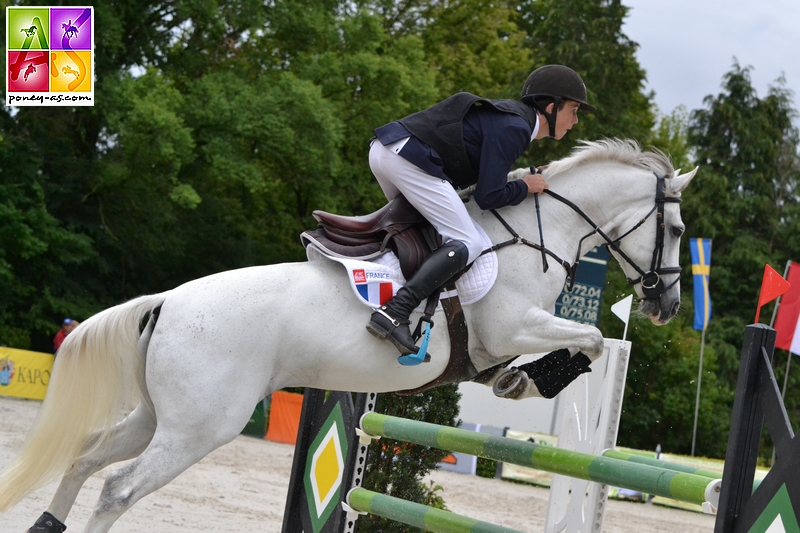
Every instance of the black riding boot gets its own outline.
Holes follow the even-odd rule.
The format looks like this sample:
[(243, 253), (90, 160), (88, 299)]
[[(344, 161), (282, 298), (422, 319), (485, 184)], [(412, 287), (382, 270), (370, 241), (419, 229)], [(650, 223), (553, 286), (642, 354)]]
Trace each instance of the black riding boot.
[(374, 312), (366, 329), (373, 335), (382, 339), (387, 339), (395, 345), (402, 355), (417, 353), (418, 349), (409, 328), (410, 323), (409, 316), (428, 296), (467, 266), (468, 254), (467, 248), (461, 241), (450, 241), (433, 252), (423, 263), (417, 271), (405, 285), (399, 289), (394, 297)]

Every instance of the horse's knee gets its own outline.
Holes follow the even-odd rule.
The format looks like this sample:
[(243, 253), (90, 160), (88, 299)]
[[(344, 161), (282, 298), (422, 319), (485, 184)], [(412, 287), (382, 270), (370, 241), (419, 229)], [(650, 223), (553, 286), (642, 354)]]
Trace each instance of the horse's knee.
[(95, 512), (96, 515), (108, 515), (117, 516), (123, 513), (135, 503), (134, 497), (135, 493), (133, 485), (130, 481), (131, 476), (127, 468), (122, 468), (109, 474), (105, 481)]
[(591, 339), (591, 345), (590, 352), (585, 354), (593, 361), (594, 361), (602, 355), (604, 351), (604, 345), (605, 341), (603, 336), (599, 329), (593, 328)]

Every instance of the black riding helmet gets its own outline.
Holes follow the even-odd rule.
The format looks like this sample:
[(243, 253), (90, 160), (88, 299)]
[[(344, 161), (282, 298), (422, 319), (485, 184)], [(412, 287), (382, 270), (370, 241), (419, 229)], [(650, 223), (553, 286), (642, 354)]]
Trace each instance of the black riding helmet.
[[(547, 65), (536, 69), (528, 77), (523, 87), (522, 94), (522, 102), (532, 106), (545, 116), (549, 124), (549, 136), (555, 139), (555, 128), (557, 112), (562, 100), (569, 100), (579, 103), (581, 109), (591, 112), (595, 112), (596, 108), (587, 103), (587, 91), (582, 79), (574, 70), (562, 65)], [(545, 109), (550, 102), (554, 103), (553, 113), (547, 113)]]

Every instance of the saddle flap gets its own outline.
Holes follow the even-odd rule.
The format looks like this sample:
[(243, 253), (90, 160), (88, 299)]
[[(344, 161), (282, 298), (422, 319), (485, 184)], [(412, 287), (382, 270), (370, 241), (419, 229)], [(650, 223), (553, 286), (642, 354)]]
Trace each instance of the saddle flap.
[(389, 246), (398, 258), (403, 276), (408, 280), (418, 269), (424, 261), (433, 251), (441, 245), (441, 238), (429, 222), (424, 221), (424, 223), (414, 225), (392, 236), (389, 240)]
[(425, 221), (424, 217), (412, 206), (404, 196), (399, 195), (387, 203), (384, 207), (370, 214), (361, 216), (344, 216), (317, 210), (313, 211), (312, 215), (319, 223), (323, 227), (337, 234), (348, 235), (374, 235), (386, 231), (393, 226), (398, 225), (406, 226)]
[(302, 245), (306, 248), (312, 244), (320, 249), (325, 253), (332, 256), (337, 257), (358, 259), (366, 261), (385, 253), (385, 249), (380, 241), (369, 241), (361, 243), (344, 243), (339, 239), (331, 239), (326, 231), (322, 226), (315, 229), (303, 232), (300, 237)]

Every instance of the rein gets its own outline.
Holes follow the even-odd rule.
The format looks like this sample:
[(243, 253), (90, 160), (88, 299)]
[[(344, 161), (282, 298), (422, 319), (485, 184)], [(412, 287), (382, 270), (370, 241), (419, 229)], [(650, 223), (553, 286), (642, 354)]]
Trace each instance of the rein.
[[(522, 237), (510, 226), (496, 210), (492, 209), (491, 211), (495, 216), (512, 235), (512, 239), (497, 244), (483, 251), (481, 255), (493, 252), (510, 245), (519, 244), (523, 244), (537, 250), (541, 251), (544, 259), (543, 264), (543, 271), (547, 273), (548, 267), (545, 255), (549, 255), (561, 264), (565, 269), (570, 280), (569, 290), (571, 291), (574, 283), (574, 279), (578, 264), (577, 260), (572, 264), (561, 258), (553, 252), (542, 245), (537, 244)], [(537, 212), (538, 210), (538, 201), (537, 203)]]
[[(580, 239), (575, 260), (572, 264), (561, 258), (545, 246), (542, 229), (538, 193), (534, 195), (539, 226), (540, 245), (521, 237), (503, 218), (496, 210), (490, 210), (494, 215), (512, 235), (512, 239), (495, 245), (483, 251), (482, 255), (513, 244), (522, 244), (541, 251), (543, 259), (543, 272), (548, 272), (547, 255), (551, 256), (565, 268), (568, 278), (568, 291), (572, 291), (581, 254), (583, 240), (597, 233), (606, 241), (606, 245), (640, 274), (638, 279), (627, 278), (627, 282), (631, 286), (641, 283), (643, 292), (646, 298), (657, 298), (680, 280), (682, 269), (678, 267), (662, 267), (664, 239), (665, 235), (664, 208), (665, 203), (681, 203), (680, 198), (666, 196), (666, 188), (665, 177), (656, 175), (657, 180), (656, 187), (655, 206), (629, 230), (616, 239), (612, 239), (574, 203), (560, 195), (549, 190), (543, 191), (569, 207), (580, 216), (592, 227), (592, 231)], [(655, 211), (657, 223), (656, 239), (650, 269), (646, 272), (628, 257), (620, 248), (620, 243), (624, 238), (643, 225)], [(661, 276), (665, 274), (678, 274), (677, 279), (665, 287)]]

